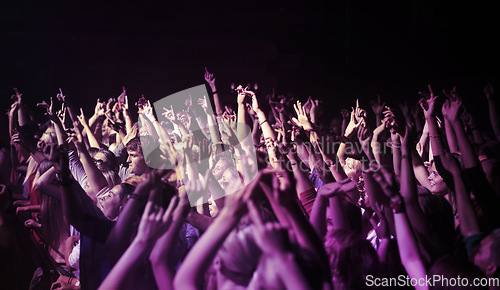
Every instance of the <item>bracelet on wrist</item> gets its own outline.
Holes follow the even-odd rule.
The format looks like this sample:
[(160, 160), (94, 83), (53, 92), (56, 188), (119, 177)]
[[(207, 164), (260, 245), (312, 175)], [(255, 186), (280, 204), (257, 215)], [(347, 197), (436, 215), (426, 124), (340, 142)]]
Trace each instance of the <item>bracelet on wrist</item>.
[(217, 91), (213, 91), (212, 94), (213, 95), (218, 94)]

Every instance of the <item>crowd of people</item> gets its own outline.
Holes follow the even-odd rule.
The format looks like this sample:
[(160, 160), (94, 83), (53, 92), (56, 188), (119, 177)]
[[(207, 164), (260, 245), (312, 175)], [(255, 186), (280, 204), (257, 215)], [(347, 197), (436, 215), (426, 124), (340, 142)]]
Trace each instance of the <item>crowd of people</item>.
[(0, 150), (0, 284), (2, 289), (223, 289), (362, 289), (403, 286), (412, 289), (453, 289), (461, 283), (464, 289), (500, 289), (500, 117), (497, 113), (492, 83), (484, 86), (491, 128), (479, 128), (455, 88), (436, 94), (429, 85), (416, 103), (389, 107), (379, 98), (364, 106), (354, 99), (351, 110), (329, 111), (315, 98), (302, 99), (276, 94), (258, 95), (249, 88), (240, 86), (234, 90), (234, 103), (222, 106), (213, 75), (206, 70), (204, 78), (209, 89), (207, 95), (186, 95), (182, 104), (155, 110), (144, 96), (135, 105), (129, 104), (125, 88), (119, 97), (98, 101), (91, 117), (72, 105), (72, 99), (61, 91), (53, 99), (41, 100), (36, 109), (45, 111), (46, 120), (36, 120), (19, 92), (15, 90), (9, 116), (10, 147)]

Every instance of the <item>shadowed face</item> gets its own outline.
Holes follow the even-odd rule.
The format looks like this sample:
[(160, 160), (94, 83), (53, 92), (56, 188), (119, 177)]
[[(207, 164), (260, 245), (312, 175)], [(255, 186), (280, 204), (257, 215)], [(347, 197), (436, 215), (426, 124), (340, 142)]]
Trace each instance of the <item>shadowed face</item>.
[(110, 190), (99, 199), (99, 201), (103, 210), (102, 210), (104, 214), (108, 219), (112, 220), (116, 219), (119, 214), (122, 203), (120, 198), (120, 194), (123, 190), (120, 185), (117, 185)]

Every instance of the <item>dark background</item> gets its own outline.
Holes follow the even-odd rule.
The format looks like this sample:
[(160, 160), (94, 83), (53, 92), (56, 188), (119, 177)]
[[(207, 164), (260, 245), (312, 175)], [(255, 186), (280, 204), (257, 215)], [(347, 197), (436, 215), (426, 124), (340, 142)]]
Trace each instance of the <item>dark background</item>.
[(235, 94), (230, 91), (230, 84), (259, 83), (259, 95), (263, 96), (275, 88), (278, 93), (291, 93), (303, 99), (310, 95), (322, 99), (328, 112), (336, 115), (341, 108), (353, 106), (355, 98), (360, 98), (362, 106), (369, 110), (367, 102), (378, 94), (394, 106), (401, 100), (418, 101), (418, 91), (425, 90), (429, 82), (437, 92), (456, 86), (466, 105), (482, 125), (487, 125), (486, 102), (482, 90), (488, 79), (498, 84), (498, 11), (491, 2), (468, 4), (457, 1), (363, 1), (341, 0), (337, 1), (277, 1), (272, 3), (260, 1), (234, 2), (188, 1), (157, 4), (150, 1), (93, 3), (88, 1), (44, 2), (13, 1), (0, 6), (0, 86), (1, 110), (6, 111), (10, 107), (12, 88), (17, 87), (30, 105), (57, 94), (59, 87), (78, 106), (82, 106), (89, 118), (97, 98), (104, 99), (118, 96), (125, 85), (132, 104), (143, 94), (153, 102), (172, 93), (203, 83), (204, 65), (216, 75), (218, 88), (225, 102), (234, 102)]

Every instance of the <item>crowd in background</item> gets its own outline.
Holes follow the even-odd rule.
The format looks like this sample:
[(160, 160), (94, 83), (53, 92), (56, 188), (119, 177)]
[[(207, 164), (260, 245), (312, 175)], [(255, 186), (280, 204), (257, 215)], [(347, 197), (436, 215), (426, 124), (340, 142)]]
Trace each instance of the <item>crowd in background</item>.
[[(465, 278), (470, 284), (462, 289), (500, 289), (500, 122), (492, 84), (486, 84), (484, 90), (491, 127), (479, 128), (461, 100), (460, 87), (436, 93), (430, 85), (421, 92), (415, 92), (418, 102), (387, 105), (379, 98), (366, 105), (352, 99), (352, 108), (335, 111), (324, 107), (321, 100), (274, 94), (258, 95), (249, 88), (240, 86), (234, 90), (233, 104), (222, 106), (213, 74), (204, 70), (208, 95), (186, 95), (184, 103), (155, 112), (150, 102), (142, 96), (135, 105), (129, 104), (125, 87), (119, 96), (97, 101), (92, 115), (72, 106), (72, 99), (61, 91), (53, 98), (40, 101), (36, 108), (25, 106), (21, 92), (14, 90), (12, 107), (8, 113), (10, 146), (0, 149), (0, 289), (368, 289), (380, 286), (402, 286), (412, 289), (454, 289), (455, 277)], [(33, 110), (44, 110), (45, 120), (35, 120)], [(406, 277), (401, 285), (384, 278)], [(441, 282), (427, 283), (428, 277), (441, 277)]]

